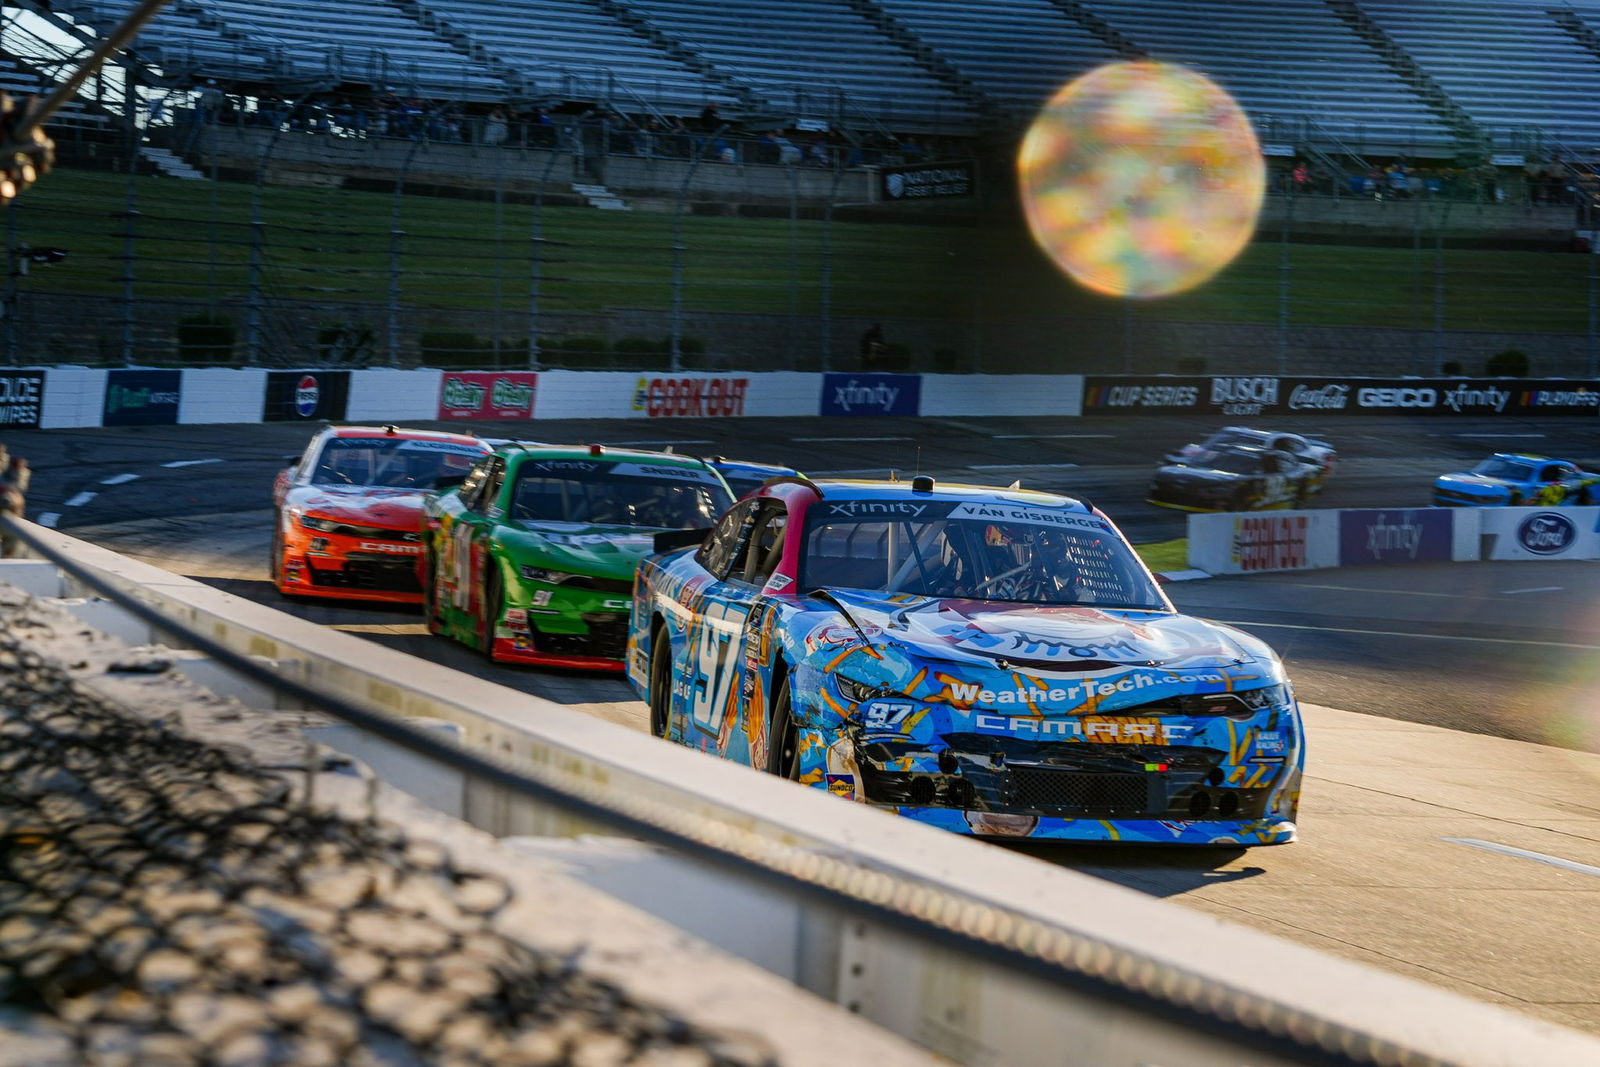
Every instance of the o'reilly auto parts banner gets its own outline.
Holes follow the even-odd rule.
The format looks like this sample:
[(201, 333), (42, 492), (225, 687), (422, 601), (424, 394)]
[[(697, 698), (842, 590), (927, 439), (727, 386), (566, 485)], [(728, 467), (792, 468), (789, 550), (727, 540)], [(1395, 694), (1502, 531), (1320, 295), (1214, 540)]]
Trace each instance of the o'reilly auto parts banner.
[(302, 371), (268, 372), (265, 389), (262, 420), (269, 421), (343, 420), (346, 416), (350, 386), (350, 371)]
[(445, 372), (441, 380), (438, 418), (444, 419), (533, 419), (538, 374), (531, 372)]
[(920, 375), (868, 373), (862, 374), (829, 373), (824, 375), (819, 409), (821, 415), (856, 416), (917, 416), (920, 411)]
[(1237, 416), (1307, 413), (1324, 415), (1411, 414), (1480, 416), (1600, 416), (1600, 381), (1551, 379), (1371, 378), (1266, 376), (1085, 376), (1084, 413), (1189, 413)]
[(177, 424), (183, 373), (177, 370), (112, 370), (108, 372), (101, 424), (107, 426)]
[(40, 425), (40, 418), (44, 389), (45, 376), (43, 371), (0, 371), (0, 426), (36, 428)]

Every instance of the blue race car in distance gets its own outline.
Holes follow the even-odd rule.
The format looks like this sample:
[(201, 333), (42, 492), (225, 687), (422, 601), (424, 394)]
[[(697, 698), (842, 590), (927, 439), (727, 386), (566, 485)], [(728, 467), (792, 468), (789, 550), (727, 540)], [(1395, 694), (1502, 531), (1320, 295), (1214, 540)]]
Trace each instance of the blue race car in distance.
[(1495, 453), (1477, 465), (1472, 471), (1441, 475), (1436, 480), (1433, 492), (1434, 506), (1581, 506), (1600, 503), (1600, 473), (1585, 471), (1572, 461), (1527, 454)]
[(935, 826), (971, 835), (1186, 844), (1272, 844), (1293, 841), (1303, 761), (1302, 728), (1292, 690), (1278, 657), (1261, 641), (1237, 630), (1180, 615), (1107, 516), (1076, 499), (1014, 489), (945, 485), (921, 476), (910, 482), (789, 480), (759, 488), (723, 515), (709, 534), (661, 533), (636, 574), (626, 664), (629, 682), (648, 703), (654, 734)]
[(760, 487), (769, 478), (787, 476), (798, 476), (800, 472), (789, 466), (748, 461), (730, 460), (720, 456), (708, 456), (705, 461), (723, 477), (737, 499)]

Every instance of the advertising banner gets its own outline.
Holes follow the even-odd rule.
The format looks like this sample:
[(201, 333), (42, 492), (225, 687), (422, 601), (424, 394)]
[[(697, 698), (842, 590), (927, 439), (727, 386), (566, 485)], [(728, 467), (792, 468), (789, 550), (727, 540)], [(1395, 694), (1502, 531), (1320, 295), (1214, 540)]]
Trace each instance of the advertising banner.
[(1084, 413), (1188, 412), (1232, 417), (1295, 413), (1340, 414), (1422, 414), (1446, 416), (1600, 416), (1600, 381), (1547, 379), (1373, 378), (1263, 376), (1193, 377), (1143, 376), (1087, 376), (1085, 380)]
[(880, 197), (887, 201), (971, 196), (976, 192), (976, 164), (969, 160), (908, 166), (890, 167), (880, 172)]
[(1453, 556), (1453, 528), (1457, 510), (1442, 508), (1413, 509), (1343, 510), (1339, 512), (1339, 565), (1344, 566), (1368, 564), (1400, 564), (1451, 560)]
[(2, 371), (0, 375), (0, 426), (37, 428), (40, 424), (40, 415), (43, 401), (45, 374), (41, 371)]
[(920, 398), (921, 378), (917, 375), (873, 373), (852, 374), (844, 373), (828, 373), (823, 376), (819, 414), (827, 416), (916, 416), (920, 414)]
[(271, 371), (266, 377), (262, 421), (304, 421), (317, 420), (340, 421), (346, 417), (350, 388), (350, 371)]
[(177, 424), (183, 372), (176, 370), (119, 370), (108, 371), (101, 425), (110, 426)]
[(1188, 516), (1189, 565), (1212, 574), (1241, 574), (1336, 567), (1340, 556), (1338, 512), (1326, 510), (1264, 512), (1260, 513), (1199, 513)]
[(1484, 558), (1493, 560), (1566, 559), (1600, 559), (1600, 507), (1576, 507), (1559, 509), (1513, 508), (1482, 509), (1482, 530), (1486, 543)]
[(446, 372), (441, 377), (438, 419), (532, 419), (534, 411), (538, 374), (531, 372)]
[(637, 378), (631, 408), (649, 417), (732, 417), (745, 415), (745, 399), (750, 383), (746, 376)]

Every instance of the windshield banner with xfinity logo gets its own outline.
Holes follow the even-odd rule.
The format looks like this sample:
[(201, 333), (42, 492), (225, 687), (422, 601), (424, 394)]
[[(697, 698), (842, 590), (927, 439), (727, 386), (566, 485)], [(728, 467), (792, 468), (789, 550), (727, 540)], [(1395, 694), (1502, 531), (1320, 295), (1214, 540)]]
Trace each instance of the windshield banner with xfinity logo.
[(1562, 416), (1600, 416), (1600, 381), (1555, 379), (1371, 378), (1290, 377), (1268, 376), (1167, 377), (1163, 376), (1085, 376), (1083, 413), (1191, 413), (1238, 417), (1298, 413), (1326, 415), (1388, 414)]

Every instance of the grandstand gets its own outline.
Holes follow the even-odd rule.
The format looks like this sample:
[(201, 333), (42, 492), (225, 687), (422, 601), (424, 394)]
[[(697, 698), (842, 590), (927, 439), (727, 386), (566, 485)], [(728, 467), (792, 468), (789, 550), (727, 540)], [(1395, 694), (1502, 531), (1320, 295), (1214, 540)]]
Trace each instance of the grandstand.
[[(1600, 146), (1600, 122), (1589, 105), (1600, 96), (1600, 5), (1591, 0), (1557, 5), (1527, 0), (1460, 0), (1422, 5), (1405, 0), (1030, 0), (751, 0), (712, 6), (693, 0), (303, 0), (275, 5), (243, 0), (175, 0), (135, 42), (145, 84), (181, 87), (212, 78), (240, 93), (262, 93), (276, 82), (356, 94), (389, 92), (484, 108), (502, 102), (611, 109), (635, 117), (691, 114), (715, 101), (725, 116), (764, 128), (805, 119), (847, 129), (955, 135), (1013, 134), (1058, 86), (1100, 62), (1130, 55), (1183, 63), (1212, 75), (1237, 96), (1268, 140), (1279, 143), (1312, 140), (1350, 154), (1444, 158), (1481, 150), (1579, 154)], [(19, 6), (88, 34), (105, 32), (135, 0), (25, 0)]]

